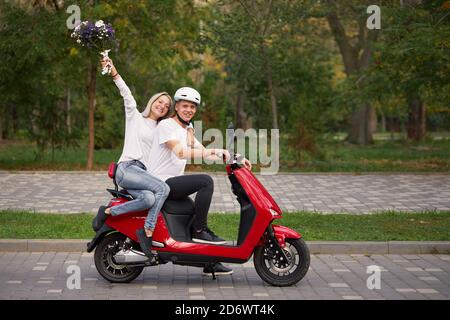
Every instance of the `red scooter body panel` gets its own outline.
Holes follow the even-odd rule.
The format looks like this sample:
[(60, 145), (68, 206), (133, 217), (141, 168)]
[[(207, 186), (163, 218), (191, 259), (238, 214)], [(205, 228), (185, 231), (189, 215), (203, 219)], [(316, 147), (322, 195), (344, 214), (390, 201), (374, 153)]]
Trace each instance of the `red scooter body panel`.
[[(138, 243), (138, 239), (136, 235), (136, 231), (144, 227), (145, 220), (149, 211), (145, 210), (143, 211), (133, 212), (127, 213), (117, 216), (109, 216), (106, 221), (107, 225), (122, 233)], [(153, 240), (164, 243), (170, 241), (170, 237), (163, 217), (161, 213), (157, 216), (157, 221), (153, 236)], [(109, 206), (112, 207), (126, 202), (129, 200), (122, 198), (115, 198), (110, 201)]]
[[(164, 243), (164, 248), (153, 247), (152, 249), (157, 251), (187, 254), (203, 255), (248, 260), (253, 252), (254, 248), (258, 245), (266, 229), (271, 223), (275, 219), (281, 218), (281, 210), (272, 197), (252, 173), (245, 168), (241, 168), (233, 169), (227, 165), (227, 173), (235, 175), (238, 181), (243, 187), (256, 210), (257, 214), (252, 226), (248, 234), (243, 243), (239, 246), (233, 246), (215, 245), (175, 241), (170, 235), (163, 215), (159, 214), (155, 230), (153, 236), (153, 240)], [(137, 242), (136, 230), (142, 228), (147, 215), (147, 211), (127, 213), (119, 216), (111, 216), (106, 220), (106, 224)], [(284, 243), (284, 238), (299, 238), (300, 234), (288, 228), (279, 226), (274, 226), (276, 237)], [(126, 199), (119, 198), (111, 200), (109, 206), (113, 206), (118, 205), (127, 201)], [(270, 209), (277, 212), (273, 214)]]
[[(105, 223), (110, 227), (120, 232), (135, 241), (137, 241), (136, 231), (144, 226), (145, 219), (147, 215), (148, 211), (131, 212), (116, 216), (108, 216), (108, 217)], [(108, 206), (113, 207), (124, 203), (129, 200), (122, 198), (115, 198), (110, 201)]]
[(251, 201), (258, 213), (264, 212), (264, 215), (272, 216), (269, 209), (273, 209), (280, 214), (274, 218), (281, 218), (282, 211), (281, 210), (267, 190), (265, 188), (253, 174), (252, 172), (244, 168), (239, 168), (241, 169), (234, 170), (234, 174), (246, 192)]

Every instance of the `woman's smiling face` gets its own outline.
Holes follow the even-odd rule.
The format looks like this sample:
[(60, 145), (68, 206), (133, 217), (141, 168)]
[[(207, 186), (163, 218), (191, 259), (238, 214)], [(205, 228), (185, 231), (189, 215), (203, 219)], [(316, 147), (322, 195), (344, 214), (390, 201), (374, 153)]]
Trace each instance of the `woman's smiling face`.
[(171, 102), (169, 98), (165, 95), (161, 95), (151, 106), (151, 113), (150, 117), (154, 119), (158, 119), (162, 117), (166, 116), (170, 108), (170, 104)]

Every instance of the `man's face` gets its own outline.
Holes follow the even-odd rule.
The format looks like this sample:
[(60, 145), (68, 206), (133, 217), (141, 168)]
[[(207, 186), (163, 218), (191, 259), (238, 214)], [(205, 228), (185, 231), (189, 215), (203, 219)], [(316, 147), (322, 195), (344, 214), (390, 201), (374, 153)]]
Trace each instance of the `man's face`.
[(197, 108), (196, 104), (193, 103), (189, 101), (181, 100), (176, 103), (175, 108), (178, 114), (184, 121), (188, 122), (192, 121), (191, 120), (194, 116), (196, 112)]

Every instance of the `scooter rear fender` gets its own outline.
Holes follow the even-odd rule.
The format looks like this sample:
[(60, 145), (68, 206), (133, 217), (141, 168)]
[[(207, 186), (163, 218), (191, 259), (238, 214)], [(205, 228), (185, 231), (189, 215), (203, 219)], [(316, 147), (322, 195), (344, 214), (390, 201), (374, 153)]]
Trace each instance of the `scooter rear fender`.
[(92, 240), (88, 243), (87, 244), (87, 252), (92, 252), (95, 248), (101, 239), (102, 239), (108, 234), (112, 231), (116, 231), (114, 229), (110, 227), (105, 223), (96, 233), (96, 234)]

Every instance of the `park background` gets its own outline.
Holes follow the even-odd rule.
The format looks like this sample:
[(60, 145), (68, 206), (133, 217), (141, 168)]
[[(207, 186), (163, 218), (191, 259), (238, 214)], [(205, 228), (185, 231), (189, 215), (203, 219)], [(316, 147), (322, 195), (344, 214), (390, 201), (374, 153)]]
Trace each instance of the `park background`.
[[(89, 53), (75, 43), (67, 26), (72, 14), (66, 10), (73, 3), (81, 8), (81, 21), (103, 19), (115, 28), (118, 45), (109, 55), (131, 89), (141, 110), (154, 92), (165, 91), (172, 93), (180, 86), (194, 86), (201, 93), (203, 102), (195, 119), (203, 121), (203, 128), (218, 128), (224, 131), (230, 120), (239, 128), (280, 129), (280, 171), (320, 171), (431, 171), (448, 172), (450, 168), (450, 14), (450, 1), (403, 0), (387, 1), (310, 1), (306, 0), (218, 1), (89, 1), (1, 0), (0, 5), (0, 159), (0, 170), (106, 170), (108, 163), (120, 157), (124, 133), (123, 102), (111, 78), (101, 75), (98, 55)], [(381, 8), (381, 29), (369, 30), (366, 25), (371, 14), (366, 9), (374, 3)], [(190, 167), (191, 170), (214, 170), (218, 167)]]
[[(121, 154), (124, 131), (123, 101), (110, 77), (101, 75), (98, 52), (89, 53), (75, 43), (67, 26), (70, 5), (79, 5), (82, 20), (103, 20), (113, 25), (119, 44), (110, 54), (142, 110), (153, 92), (166, 91), (173, 93), (182, 85), (197, 87), (204, 101), (195, 120), (203, 120), (203, 128), (225, 129), (231, 120), (240, 128), (280, 129), (280, 174), (272, 176), (257, 175), (280, 205), (284, 202), (283, 217), (276, 222), (300, 232), (314, 255), (308, 281), (290, 289), (285, 298), (345, 299), (374, 298), (366, 289), (366, 264), (383, 266), (383, 288), (393, 289), (375, 298), (399, 299), (449, 299), (450, 197), (450, 1), (402, 0), (389, 1), (321, 0), (125, 1), (0, 0), (0, 183), (3, 187), (0, 199), (0, 297), (11, 299), (40, 299), (75, 298), (65, 287), (68, 266), (83, 266), (83, 299), (193, 298), (190, 293), (201, 294), (210, 299), (211, 282), (203, 281), (197, 270), (183, 274), (180, 269), (159, 268), (157, 279), (153, 269), (134, 283), (116, 288), (99, 280), (90, 254), (83, 252), (95, 233), (90, 225), (99, 205), (105, 205), (110, 197), (105, 188), (113, 186), (105, 170)], [(240, 211), (229, 206), (233, 197), (222, 166), (190, 166), (190, 170), (206, 171), (215, 180), (214, 206), (208, 217), (208, 224), (221, 238), (237, 240)], [(236, 271), (230, 280), (232, 299), (281, 298), (285, 295), (270, 296), (252, 269), (233, 266)], [(381, 30), (367, 30), (368, 5), (381, 7)], [(141, 295), (140, 287), (153, 295)], [(188, 295), (180, 295), (179, 284)]]

